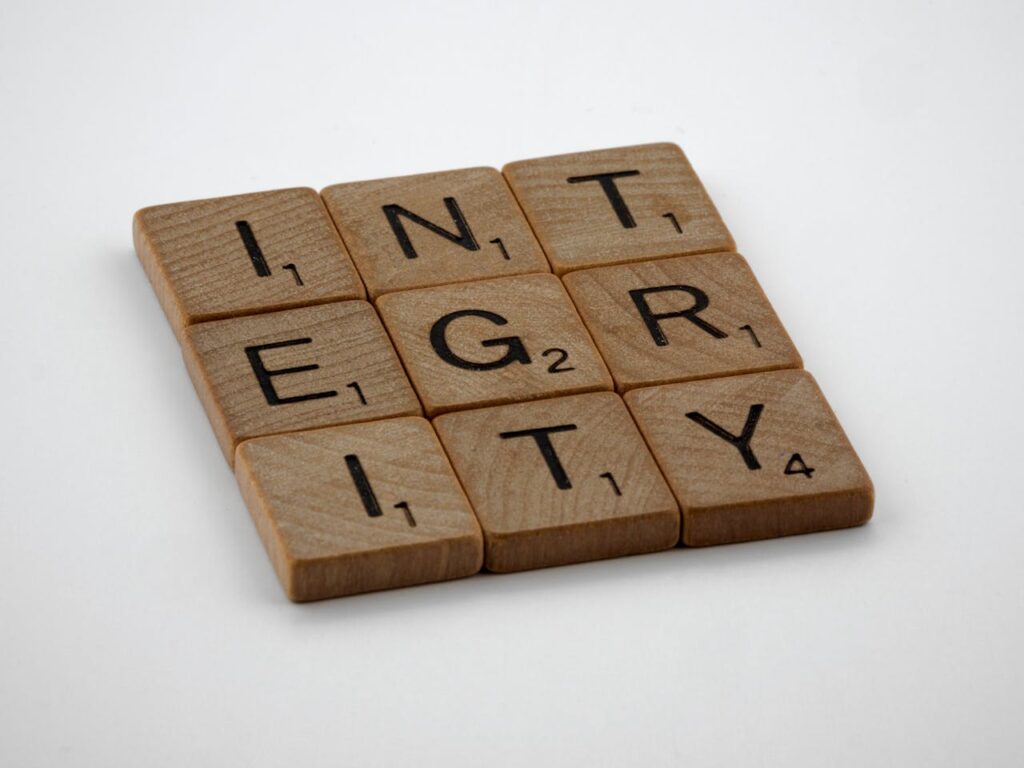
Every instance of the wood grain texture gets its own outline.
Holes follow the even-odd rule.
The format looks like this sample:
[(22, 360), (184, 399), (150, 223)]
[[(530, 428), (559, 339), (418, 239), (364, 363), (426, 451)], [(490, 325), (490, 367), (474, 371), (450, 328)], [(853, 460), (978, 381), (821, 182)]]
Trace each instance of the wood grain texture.
[[(493, 168), (484, 167), (334, 185), (321, 192), (372, 297), (393, 291), (518, 274), (550, 271), (550, 267), (527, 222), (500, 172)], [(399, 207), (419, 217), (447, 233), (443, 234), (395, 210)]]
[[(388, 294), (377, 299), (376, 305), (429, 416), (452, 410), (612, 388), (612, 380), (559, 279), (551, 274), (503, 278)], [(431, 336), (443, 336), (449, 359), (442, 357)]]
[(584, 270), (565, 275), (564, 282), (609, 369), (620, 392), (643, 386), (770, 370), (802, 367), (802, 360), (744, 258), (733, 252), (682, 257)]
[[(421, 414), (420, 404), (373, 307), (364, 301), (348, 301), (197, 324), (186, 329), (182, 352), (191, 377), (228, 461), (232, 461), (239, 441), (265, 435), (397, 416)], [(261, 383), (256, 370), (264, 367), (268, 381)]]
[[(855, 526), (867, 522), (873, 510), (873, 485), (812, 375), (804, 371), (788, 370), (632, 390), (624, 398), (682, 507), (684, 544), (695, 546), (728, 543)], [(745, 456), (737, 446), (700, 422), (703, 417), (736, 439), (747, 438), (750, 455)]]
[[(511, 162), (502, 169), (557, 275), (576, 269), (687, 254), (734, 250), (734, 242), (711, 200), (680, 147), (666, 142)], [(607, 180), (586, 179), (599, 174), (623, 174)]]
[[(601, 392), (445, 414), (433, 422), (479, 518), (485, 536), (485, 566), (491, 571), (508, 572), (668, 549), (678, 543), (680, 522), (677, 504), (621, 399), (613, 393)], [(524, 434), (523, 430), (552, 430)]]
[[(155, 206), (137, 211), (132, 224), (136, 250), (170, 323), (179, 337), (185, 326), (202, 321), (325, 302), (366, 297), (363, 286), (339, 236), (318, 195), (310, 188), (296, 188)], [(244, 221), (258, 250), (252, 255), (238, 223)]]
[(243, 495), (285, 591), (293, 601), (306, 601), (457, 578), (477, 573), (482, 565), (482, 536), (475, 516), (429, 423), (421, 418), (403, 418), (254, 439), (239, 445), (235, 472)]

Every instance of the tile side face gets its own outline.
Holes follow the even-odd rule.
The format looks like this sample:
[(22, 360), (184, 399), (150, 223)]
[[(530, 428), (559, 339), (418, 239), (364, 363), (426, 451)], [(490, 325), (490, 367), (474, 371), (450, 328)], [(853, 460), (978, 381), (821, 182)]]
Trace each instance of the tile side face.
[(329, 186), (323, 190), (323, 198), (345, 241), (372, 297), (395, 291), (502, 276), (551, 271), (546, 259), (503, 176), (494, 168), (475, 168)]
[(318, 195), (311, 189), (297, 188), (148, 207), (136, 213), (133, 226), (136, 250), (175, 332), (180, 336), (186, 326), (203, 321), (339, 300), (363, 298), (366, 293), (340, 238)]
[(477, 521), (429, 423), (419, 417), (390, 420), (259, 438), (239, 446), (236, 470), (240, 488), (289, 598), (299, 602), (462, 577), (478, 572), (482, 563), (482, 538)]
[(734, 253), (720, 253), (667, 259), (579, 271), (565, 276), (564, 282), (610, 370), (620, 392), (643, 386), (802, 366), (802, 360), (743, 257)]
[(685, 155), (675, 144), (660, 143), (570, 154), (509, 163), (503, 171), (557, 274), (577, 269), (687, 254), (734, 250), (735, 244), (711, 200)]
[(486, 540), (486, 567), (491, 571), (507, 572), (666, 549), (678, 543), (680, 522), (677, 504), (620, 398), (613, 393), (602, 392), (446, 414), (435, 419), (435, 426), (480, 520)]
[(869, 520), (873, 504), (873, 488), (868, 475), (812, 376), (804, 371), (779, 371), (634, 390), (626, 394), (626, 401), (683, 509), (683, 541), (689, 545), (719, 544), (853, 526)]
[(550, 274), (495, 279), (384, 295), (376, 305), (429, 416), (449, 411), (558, 395), (612, 388), (612, 379), (559, 279)]
[(377, 315), (366, 301), (350, 301), (199, 324), (187, 329), (183, 353), (193, 381), (228, 460), (233, 460), (236, 445), (242, 440), (277, 433), (421, 413), (420, 404)]

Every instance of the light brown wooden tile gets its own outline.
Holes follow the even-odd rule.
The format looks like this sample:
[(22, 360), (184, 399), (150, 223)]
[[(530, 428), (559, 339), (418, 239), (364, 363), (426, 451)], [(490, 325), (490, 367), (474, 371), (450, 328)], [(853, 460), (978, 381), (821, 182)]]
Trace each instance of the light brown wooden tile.
[(668, 549), (678, 543), (680, 522), (677, 505), (621, 399), (613, 393), (601, 392), (446, 414), (433, 422), (479, 518), (485, 536), (485, 565), (490, 571), (507, 572)]
[(236, 445), (243, 440), (259, 436), (404, 415), (420, 415), (420, 405), (374, 309), (364, 301), (348, 301), (197, 324), (186, 329), (183, 347), (185, 362), (227, 459), (232, 462)]
[(683, 542), (696, 546), (767, 538), (861, 525), (871, 517), (874, 487), (813, 377), (805, 371), (789, 370), (638, 389), (626, 394), (625, 399), (683, 509)]
[(239, 445), (236, 472), (240, 488), (286, 593), (292, 600), (306, 601), (457, 578), (477, 573), (482, 563), (482, 537), (474, 514), (428, 421), (420, 418), (403, 418), (254, 439)]
[(799, 355), (745, 260), (734, 252), (681, 257), (585, 270), (565, 275), (564, 282), (607, 365), (620, 392), (641, 386), (803, 366)]
[(734, 241), (681, 148), (668, 142), (562, 155), (510, 163), (502, 169), (557, 274), (576, 269), (686, 254), (734, 250)]
[(202, 321), (342, 299), (364, 298), (365, 292), (341, 240), (315, 190), (296, 188), (147, 207), (135, 213), (133, 224), (135, 248), (167, 316), (178, 335), (185, 326)]
[(334, 185), (322, 190), (323, 197), (373, 297), (392, 291), (509, 275), (551, 271), (546, 259), (503, 176), (495, 168), (475, 168)]
[(612, 388), (612, 381), (560, 280), (551, 274), (496, 279), (388, 294), (377, 299), (377, 306), (428, 414), (556, 395)]

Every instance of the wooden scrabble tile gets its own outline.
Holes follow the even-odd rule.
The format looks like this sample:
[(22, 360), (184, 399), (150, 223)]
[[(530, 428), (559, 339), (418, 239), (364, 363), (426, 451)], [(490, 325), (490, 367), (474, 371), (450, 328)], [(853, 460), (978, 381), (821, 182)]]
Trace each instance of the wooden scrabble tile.
[(373, 298), (386, 292), (509, 275), (551, 271), (547, 261), (506, 182), (496, 169), (483, 167), (329, 186), (321, 193)]
[(507, 572), (668, 549), (678, 543), (680, 520), (676, 503), (621, 399), (612, 392), (601, 392), (446, 414), (433, 422), (479, 518), (485, 537), (485, 565), (490, 571)]
[(317, 193), (313, 189), (296, 188), (156, 206), (137, 211), (133, 223), (135, 248), (167, 316), (179, 337), (183, 327), (201, 321), (337, 300), (363, 298), (366, 294), (341, 240)]
[(683, 510), (683, 543), (693, 546), (729, 543), (854, 526), (865, 523), (872, 514), (874, 487), (813, 377), (802, 370), (786, 370), (633, 390), (624, 397)]
[(289, 598), (304, 601), (464, 577), (480, 571), (483, 547), (480, 529), (467, 500), (429, 423), (421, 418), (404, 418), (252, 439), (239, 445), (236, 472), (238, 482), (265, 546)]
[(735, 253), (717, 253), (590, 269), (567, 274), (563, 280), (609, 369), (620, 392), (642, 386), (802, 366), (802, 360), (743, 257)]
[(236, 445), (242, 440), (270, 434), (421, 413), (419, 402), (373, 308), (366, 302), (356, 300), (202, 323), (186, 328), (183, 350), (187, 367), (226, 457), (232, 462)]
[(428, 414), (549, 396), (612, 388), (612, 380), (560, 281), (552, 274), (502, 278), (387, 294), (376, 300), (377, 307)]
[(510, 163), (502, 169), (557, 274), (576, 269), (678, 255), (733, 250), (734, 241), (681, 148), (668, 142), (562, 155)]

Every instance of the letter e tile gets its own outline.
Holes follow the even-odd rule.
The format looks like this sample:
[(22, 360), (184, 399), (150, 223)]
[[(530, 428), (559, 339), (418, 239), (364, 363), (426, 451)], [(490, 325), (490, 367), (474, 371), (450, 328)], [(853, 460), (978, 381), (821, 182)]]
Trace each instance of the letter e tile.
[(187, 328), (183, 352), (192, 379), (226, 457), (232, 462), (237, 444), (243, 440), (264, 435), (421, 413), (420, 404), (380, 321), (372, 307), (365, 301), (348, 301), (197, 324)]

